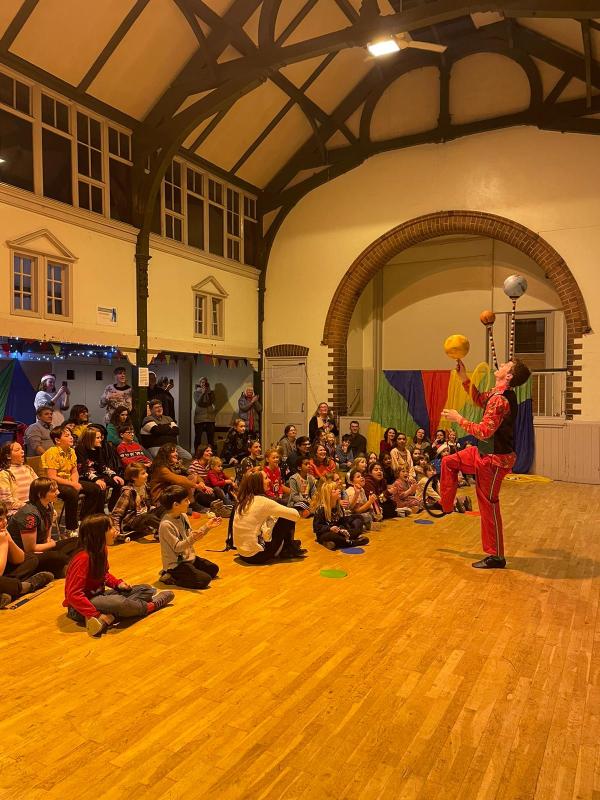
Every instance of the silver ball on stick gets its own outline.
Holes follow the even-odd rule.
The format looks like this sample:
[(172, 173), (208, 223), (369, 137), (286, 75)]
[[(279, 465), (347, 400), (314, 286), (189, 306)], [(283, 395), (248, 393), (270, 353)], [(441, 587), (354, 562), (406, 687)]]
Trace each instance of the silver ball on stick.
[(528, 284), (525, 278), (519, 275), (511, 275), (504, 281), (503, 288), (506, 295), (511, 299), (512, 303), (511, 321), (509, 345), (509, 360), (514, 359), (515, 333), (515, 326), (516, 304), (517, 300), (527, 291)]

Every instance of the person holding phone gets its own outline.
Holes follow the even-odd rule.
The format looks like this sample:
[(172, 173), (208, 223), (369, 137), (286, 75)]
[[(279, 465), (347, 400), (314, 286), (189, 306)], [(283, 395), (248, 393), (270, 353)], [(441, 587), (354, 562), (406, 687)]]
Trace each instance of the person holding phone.
[(68, 387), (67, 381), (63, 381), (61, 386), (57, 391), (56, 386), (56, 376), (53, 374), (47, 374), (42, 377), (36, 394), (34, 400), (34, 405), (36, 412), (43, 407), (49, 406), (53, 409), (52, 422), (52, 427), (56, 427), (64, 422), (64, 415), (60, 412), (67, 410), (70, 404), (70, 391)]

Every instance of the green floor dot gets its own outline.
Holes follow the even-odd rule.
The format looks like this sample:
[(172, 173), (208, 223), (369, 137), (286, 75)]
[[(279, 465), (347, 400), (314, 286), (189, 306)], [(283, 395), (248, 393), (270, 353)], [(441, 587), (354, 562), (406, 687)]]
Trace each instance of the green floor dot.
[(343, 570), (337, 569), (322, 569), (319, 574), (323, 577), (335, 579), (339, 579), (343, 578), (347, 576), (347, 572)]

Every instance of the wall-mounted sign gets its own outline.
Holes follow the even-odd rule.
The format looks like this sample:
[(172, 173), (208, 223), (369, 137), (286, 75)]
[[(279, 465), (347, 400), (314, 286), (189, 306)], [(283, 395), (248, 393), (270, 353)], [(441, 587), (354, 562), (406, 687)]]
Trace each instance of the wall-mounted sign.
[(117, 321), (117, 309), (114, 307), (111, 308), (107, 307), (97, 306), (97, 324), (108, 325), (116, 325)]

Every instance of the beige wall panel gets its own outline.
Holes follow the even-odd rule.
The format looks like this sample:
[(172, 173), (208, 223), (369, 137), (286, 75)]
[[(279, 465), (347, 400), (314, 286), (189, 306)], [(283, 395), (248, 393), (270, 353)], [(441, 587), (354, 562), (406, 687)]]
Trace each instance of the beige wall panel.
[(211, 122), (216, 115), (217, 114), (213, 114), (202, 122), (183, 142), (183, 147), (189, 149), (200, 134)]
[[(257, 289), (258, 277), (246, 277), (221, 270), (213, 265), (207, 265), (151, 247), (152, 259), (150, 263), (149, 280), (149, 347), (156, 350), (171, 349), (186, 352), (199, 352), (253, 358), (257, 358), (258, 301)], [(194, 336), (194, 304), (192, 286), (212, 275), (227, 293), (224, 309), (224, 339), (214, 339)]]
[(360, 130), (360, 121), (364, 104), (361, 104), (347, 119), (345, 122), (348, 128), (355, 136), (359, 136)]
[(302, 170), (296, 174), (292, 180), (286, 185), (286, 188), (296, 185), (306, 179), (317, 173), (321, 172), (327, 167), (320, 167), (312, 169)]
[[(480, 311), (490, 308), (500, 313), (509, 313), (511, 305), (502, 289), (505, 278), (517, 272), (527, 278), (529, 289), (518, 305), (519, 312), (560, 309), (561, 305), (558, 297), (539, 266), (511, 247), (483, 238), (470, 238), (427, 244), (406, 250), (384, 269), (383, 369), (447, 369), (449, 362), (442, 349), (442, 343), (449, 334), (458, 333), (468, 336), (471, 346), (467, 364), (474, 366), (486, 359), (486, 332), (479, 320)], [(496, 343), (499, 359), (504, 359), (504, 335), (505, 317), (498, 317), (496, 325)], [(398, 344), (405, 342), (416, 333), (417, 347), (404, 347)]]
[(349, 21), (336, 4), (334, 0), (318, 0), (317, 4), (307, 16), (285, 41), (286, 45), (303, 41), (313, 37), (340, 30), (349, 26)]
[(460, 60), (452, 67), (450, 87), (450, 110), (452, 123), (459, 124), (525, 110), (530, 105), (530, 87), (525, 73), (521, 67), (513, 61), (503, 56), (495, 54), (475, 54)]
[[(287, 316), (290, 274), (302, 274), (305, 284), (320, 287), (311, 293), (311, 324), (298, 328), (295, 342), (310, 348), (308, 371), (313, 393), (318, 397), (327, 397), (328, 349), (321, 344), (325, 319), (331, 298), (344, 274), (363, 249), (400, 223), (431, 212), (447, 209), (467, 209), (505, 216), (537, 232), (565, 258), (585, 297), (592, 330), (600, 330), (600, 296), (597, 261), (600, 244), (600, 167), (597, 137), (555, 133), (522, 127), (462, 138), (442, 145), (429, 145), (374, 156), (353, 170), (311, 192), (297, 204), (280, 229), (271, 251), (266, 280), (265, 347), (281, 342), (281, 331), (290, 325)], [(600, 394), (600, 342), (597, 332), (583, 338), (583, 392), (582, 415), (586, 420), (600, 420), (597, 398)]]
[(583, 51), (581, 29), (580, 22), (572, 19), (546, 18), (531, 18), (519, 18), (518, 23), (522, 26), (537, 32), (546, 37), (554, 40), (574, 50), (581, 52)]
[(309, 77), (316, 69), (326, 56), (320, 56), (318, 57), (295, 63), (281, 68), (280, 72), (299, 88)]
[(228, 45), (218, 59), (217, 58), (218, 63), (222, 63), (240, 58), (240, 52), (230, 45)]
[(298, 106), (294, 106), (266, 139), (245, 163), (238, 172), (239, 177), (261, 187), (265, 185), (269, 180), (288, 160), (295, 152), (312, 134), (312, 129), (306, 118)]
[(328, 139), (326, 144), (328, 149), (336, 149), (341, 148), (346, 146), (350, 143), (348, 139), (342, 132), (338, 130)]
[(244, 31), (248, 35), (255, 45), (258, 45), (258, 31), (259, 25), (262, 6), (259, 6), (243, 27)]
[(9, 25), (12, 21), (14, 17), (23, 4), (23, 0), (3, 0), (0, 4), (0, 35), (3, 35)]
[(328, 113), (332, 112), (351, 90), (372, 67), (372, 62), (366, 59), (366, 51), (361, 48), (354, 48), (340, 52), (337, 56), (306, 91), (307, 96)]
[(269, 81), (267, 81), (251, 92), (238, 100), (215, 129), (202, 144), (197, 152), (202, 157), (229, 170), (267, 126), (289, 99), (281, 90)]
[(178, 109), (176, 113), (180, 113), (184, 110), (210, 93), (210, 89), (206, 91), (197, 93), (191, 95), (185, 99)]
[[(584, 81), (574, 78), (572, 78), (559, 97), (559, 102), (562, 102), (585, 97), (586, 95), (586, 85)], [(598, 94), (597, 89), (592, 89), (592, 94)]]
[(28, 61), (73, 85), (77, 85), (105, 46), (113, 33), (134, 4), (133, 0), (40, 0), (11, 47), (11, 51)]
[(89, 92), (102, 100), (139, 119), (145, 116), (187, 62), (198, 46), (196, 39), (184, 18), (171, 0), (152, 0), (119, 45), (110, 59), (90, 86)]
[[(37, 339), (48, 338), (73, 342), (112, 344), (125, 347), (136, 346), (135, 280), (134, 243), (90, 231), (73, 224), (49, 218), (42, 214), (4, 204), (0, 208), (2, 223), (2, 239), (0, 243), (0, 321), (3, 335)], [(16, 239), (44, 228), (48, 229), (77, 259), (72, 268), (73, 283), (72, 290), (72, 323), (10, 315), (10, 256), (6, 241)], [(97, 305), (117, 308), (118, 321), (116, 326), (98, 325), (97, 321)]]
[(439, 112), (439, 71), (432, 66), (407, 73), (399, 78), (385, 91), (375, 109), (371, 123), (371, 140), (380, 141), (398, 136), (436, 129)]
[(539, 73), (542, 83), (543, 95), (545, 99), (551, 91), (564, 73), (560, 70), (536, 58), (532, 58), (533, 61)]

